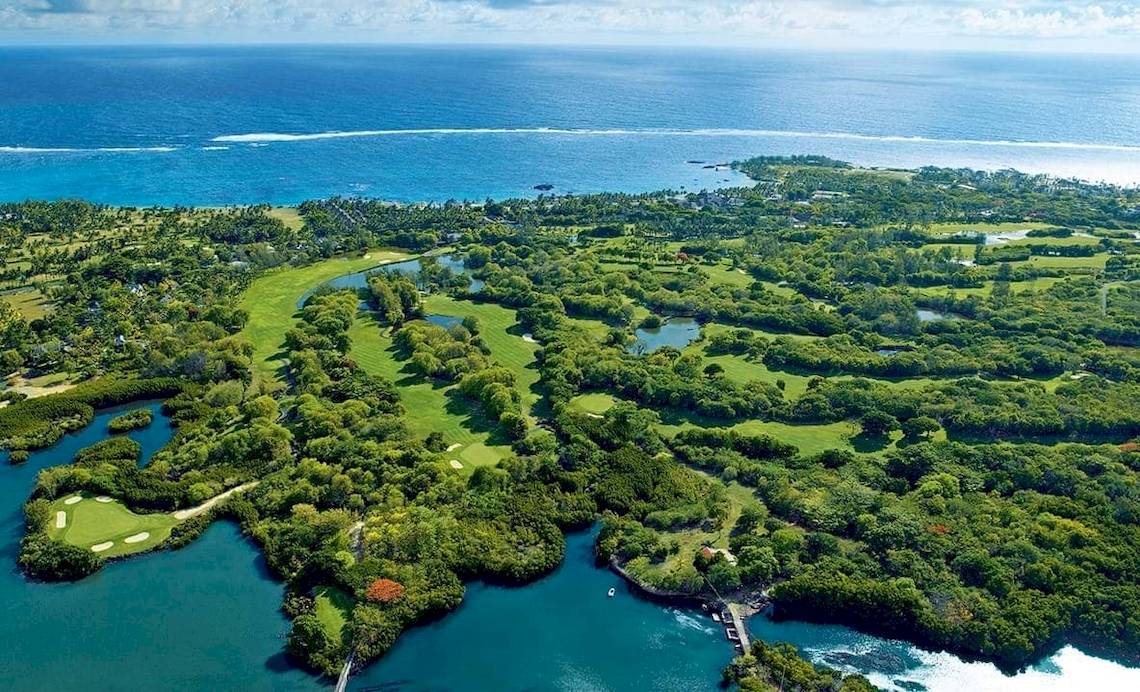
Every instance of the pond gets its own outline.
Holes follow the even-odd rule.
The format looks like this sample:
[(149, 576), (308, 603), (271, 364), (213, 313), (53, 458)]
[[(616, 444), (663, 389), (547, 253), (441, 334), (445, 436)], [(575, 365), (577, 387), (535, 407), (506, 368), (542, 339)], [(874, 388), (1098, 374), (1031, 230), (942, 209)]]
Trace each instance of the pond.
[(796, 646), (804, 656), (817, 663), (850, 673), (862, 673), (874, 684), (884, 689), (904, 691), (955, 692), (962, 690), (973, 692), (1040, 692), (1064, 689), (1095, 689), (1099, 692), (1121, 692), (1140, 689), (1140, 670), (1090, 656), (1068, 645), (1024, 672), (1008, 677), (991, 663), (965, 661), (951, 654), (925, 651), (905, 642), (867, 635), (843, 626), (815, 624), (795, 621), (776, 622), (761, 614), (750, 619), (747, 626), (752, 635), (769, 642), (787, 642)]
[(461, 317), (437, 314), (429, 314), (425, 316), (425, 320), (432, 324), (448, 329), (457, 325), (462, 324), (463, 318)]
[(951, 313), (927, 309), (916, 309), (916, 316), (920, 322), (931, 322), (935, 321), (960, 319), (958, 316)]
[(1019, 230), (1014, 230), (997, 233), (984, 234), (984, 244), (988, 246), (1001, 245), (1017, 240), (1023, 240), (1030, 236), (1027, 234), (1033, 229), (1023, 229)]
[(665, 319), (659, 328), (636, 328), (635, 333), (636, 340), (627, 346), (627, 352), (638, 354), (650, 353), (663, 346), (669, 346), (679, 349), (683, 349), (694, 341), (700, 338), (700, 323), (695, 319), (687, 317), (673, 317)]
[[(362, 289), (367, 288), (367, 279), (369, 275), (380, 271), (401, 273), (415, 280), (418, 276), (422, 266), (419, 258), (380, 265), (364, 270), (339, 276), (329, 280), (305, 292), (296, 303), (299, 310), (308, 298), (322, 288), (327, 287), (335, 289)], [(468, 274), (463, 259), (451, 254), (434, 256), (438, 264), (450, 270), (456, 274)], [(486, 282), (469, 276), (468, 292), (474, 293), (482, 290)]]

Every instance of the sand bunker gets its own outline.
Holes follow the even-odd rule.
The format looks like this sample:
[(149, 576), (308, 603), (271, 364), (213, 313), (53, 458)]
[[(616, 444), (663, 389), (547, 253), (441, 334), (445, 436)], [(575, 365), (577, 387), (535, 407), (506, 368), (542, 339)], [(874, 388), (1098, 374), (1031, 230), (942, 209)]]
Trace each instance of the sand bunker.
[(66, 512), (62, 511), (57, 511), (56, 516), (55, 528), (61, 529), (66, 527), (67, 520), (67, 516)]
[(463, 445), (460, 443), (454, 443), (447, 447), (447, 451), (449, 452), (454, 450), (457, 449)]
[(458, 470), (463, 468), (463, 464), (457, 460), (453, 459), (449, 461), (451, 467)]
[(526, 333), (521, 336), (523, 340), (528, 343), (538, 343), (530, 333)]
[(149, 538), (150, 534), (147, 532), (140, 532), (124, 539), (124, 542), (129, 544), (133, 543), (137, 543), (145, 540)]
[(74, 496), (67, 498), (64, 502), (65, 505), (73, 505), (79, 502), (83, 499), (81, 496)]
[(109, 549), (113, 546), (113, 542), (107, 541), (109, 542), (100, 543), (91, 547), (92, 552), (101, 552), (105, 551)]
[(111, 497), (105, 496), (99, 496), (95, 498), (95, 501), (102, 503), (109, 503), (113, 501)]

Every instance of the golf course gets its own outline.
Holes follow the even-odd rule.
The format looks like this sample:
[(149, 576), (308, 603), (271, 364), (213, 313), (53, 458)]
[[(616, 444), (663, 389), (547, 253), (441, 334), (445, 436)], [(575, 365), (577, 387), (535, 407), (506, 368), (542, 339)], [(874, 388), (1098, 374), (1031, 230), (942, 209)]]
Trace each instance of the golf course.
[(179, 522), (173, 515), (168, 513), (136, 514), (120, 502), (109, 497), (81, 493), (69, 495), (52, 503), (49, 521), (49, 535), (53, 538), (80, 547), (88, 548), (104, 557), (118, 557), (146, 551), (155, 548), (169, 537), (171, 529)]

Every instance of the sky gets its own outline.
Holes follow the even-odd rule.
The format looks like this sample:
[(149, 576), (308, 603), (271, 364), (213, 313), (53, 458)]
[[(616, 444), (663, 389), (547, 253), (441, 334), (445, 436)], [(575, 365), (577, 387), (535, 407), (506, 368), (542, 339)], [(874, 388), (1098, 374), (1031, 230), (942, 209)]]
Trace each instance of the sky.
[(912, 49), (1140, 53), (1140, 0), (1089, 2), (1085, 0), (713, 0), (0, 0), (0, 44), (172, 43), (518, 43), (751, 47), (762, 48)]

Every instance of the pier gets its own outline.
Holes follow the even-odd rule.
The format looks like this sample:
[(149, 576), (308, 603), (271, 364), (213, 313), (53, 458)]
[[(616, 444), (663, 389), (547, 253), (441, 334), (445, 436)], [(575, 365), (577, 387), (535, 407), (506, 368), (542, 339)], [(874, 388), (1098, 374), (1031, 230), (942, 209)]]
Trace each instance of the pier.
[[(739, 604), (732, 603), (728, 603), (721, 615), (724, 622), (728, 638), (738, 644), (743, 653), (747, 653), (750, 649), (750, 643), (745, 624), (745, 616), (741, 613)], [(731, 634), (735, 633), (735, 639)]]
[(338, 678), (335, 688), (335, 692), (345, 692), (347, 684), (354, 660), (354, 651), (347, 658)]

